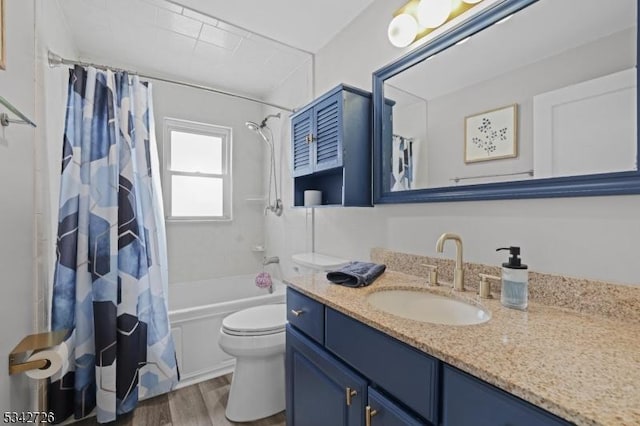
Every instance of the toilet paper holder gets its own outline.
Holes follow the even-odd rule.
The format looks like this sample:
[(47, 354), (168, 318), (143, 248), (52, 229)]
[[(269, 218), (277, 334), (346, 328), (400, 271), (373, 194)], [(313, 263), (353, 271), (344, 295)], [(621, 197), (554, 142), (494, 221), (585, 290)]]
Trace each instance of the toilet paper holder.
[(50, 364), (50, 361), (45, 359), (29, 361), (25, 361), (33, 351), (51, 348), (60, 344), (64, 341), (69, 331), (63, 328), (62, 330), (41, 333), (29, 335), (23, 338), (14, 348), (9, 355), (9, 375), (22, 373), (30, 370), (47, 368)]

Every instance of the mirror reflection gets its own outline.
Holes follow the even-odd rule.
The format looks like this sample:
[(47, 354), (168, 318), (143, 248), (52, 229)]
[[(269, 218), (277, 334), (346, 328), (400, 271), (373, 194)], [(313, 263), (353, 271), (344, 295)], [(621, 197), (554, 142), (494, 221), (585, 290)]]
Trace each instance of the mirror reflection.
[(560, 1), (542, 0), (385, 81), (384, 94), (392, 121), (391, 129), (385, 131), (385, 165), (387, 190), (396, 191), (567, 176), (573, 176), (637, 170), (636, 113), (636, 1), (566, 0)]

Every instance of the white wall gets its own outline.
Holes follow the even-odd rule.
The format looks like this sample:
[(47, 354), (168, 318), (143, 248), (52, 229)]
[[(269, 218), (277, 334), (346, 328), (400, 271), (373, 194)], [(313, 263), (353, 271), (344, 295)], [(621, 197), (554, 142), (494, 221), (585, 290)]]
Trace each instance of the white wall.
[(49, 322), (51, 287), (55, 262), (55, 249), (57, 233), (62, 146), (63, 143), (69, 72), (67, 67), (50, 68), (47, 55), (49, 50), (65, 57), (75, 57), (77, 52), (57, 0), (36, 0), (36, 7), (36, 120), (38, 124), (36, 131), (36, 149), (35, 168), (36, 190), (36, 231), (37, 251), (36, 274), (36, 295), (37, 299), (36, 320), (37, 326), (40, 331), (48, 330)]
[(167, 222), (167, 233), (170, 283), (220, 277), (257, 272), (261, 267), (262, 253), (253, 253), (251, 247), (264, 244), (263, 222), (263, 211), (260, 204), (245, 199), (263, 195), (263, 171), (266, 164), (266, 145), (257, 135), (243, 125), (248, 120), (260, 122), (263, 118), (262, 107), (258, 104), (238, 99), (166, 83), (154, 82), (153, 87), (157, 139), (160, 147), (163, 140), (163, 118), (167, 117), (231, 127), (233, 132), (232, 164), (233, 182), (233, 220), (225, 222)]
[[(267, 123), (274, 133), (274, 147), (276, 154), (276, 167), (280, 194), (285, 206), (282, 216), (277, 217), (270, 212), (265, 218), (265, 237), (266, 255), (280, 257), (280, 265), (269, 265), (265, 269), (279, 278), (290, 275), (294, 266), (291, 261), (291, 256), (296, 253), (311, 251), (310, 226), (311, 219), (310, 212), (302, 208), (290, 208), (293, 204), (293, 182), (291, 178), (290, 141), (291, 122), (290, 117), (291, 113), (268, 107), (264, 109), (264, 115), (281, 112), (281, 119), (272, 119)], [(303, 106), (313, 98), (313, 82), (312, 73), (313, 61), (309, 60), (307, 64), (294, 71), (286, 81), (267, 99), (274, 103), (294, 109)]]
[[(496, 265), (504, 261), (504, 255), (495, 252), (495, 248), (510, 245), (521, 245), (524, 260), (533, 270), (623, 283), (640, 284), (636, 266), (640, 243), (640, 196), (617, 196), (611, 197), (489, 201), (378, 206), (374, 208), (318, 209), (316, 213), (316, 251), (354, 259), (368, 259), (370, 247), (381, 246), (400, 251), (436, 256), (435, 243), (441, 232), (457, 232), (463, 237), (466, 261)], [(320, 94), (342, 82), (371, 90), (371, 73), (404, 53), (393, 48), (386, 39), (386, 29), (393, 11), (404, 2), (377, 0), (316, 55), (316, 95)], [(281, 237), (281, 228), (268, 226), (266, 231), (273, 250), (282, 253), (290, 252), (293, 236)], [(303, 227), (305, 217), (289, 208), (284, 215), (291, 233)], [(284, 199), (285, 206), (292, 206), (289, 176)], [(453, 256), (452, 247), (445, 247), (445, 257)], [(299, 95), (292, 96), (289, 103), (295, 104)], [(295, 245), (304, 245), (298, 241), (299, 235), (295, 239)], [(283, 273), (292, 274), (289, 267)]]
[[(3, 275), (0, 293), (0, 310), (2, 317), (0, 336), (1, 359), (6, 363), (9, 351), (26, 335), (32, 331), (34, 274), (34, 129), (24, 125), (12, 124), (6, 128), (0, 128), (0, 197), (2, 204), (0, 211), (0, 235), (2, 239), (0, 246), (0, 269)], [(35, 117), (34, 32), (34, 1), (6, 0), (5, 4), (6, 46), (6, 70), (0, 70), (0, 95), (9, 101), (30, 118)], [(8, 377), (6, 364), (0, 368), (0, 412), (25, 410), (31, 408), (29, 394), (28, 383), (23, 375)], [(5, 107), (0, 107), (1, 112), (6, 112)]]

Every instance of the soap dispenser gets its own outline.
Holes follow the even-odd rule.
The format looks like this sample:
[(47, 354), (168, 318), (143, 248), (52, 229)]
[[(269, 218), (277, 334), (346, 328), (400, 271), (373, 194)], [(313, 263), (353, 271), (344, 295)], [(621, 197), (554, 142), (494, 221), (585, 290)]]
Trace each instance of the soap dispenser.
[(520, 247), (511, 246), (507, 248), (499, 248), (495, 251), (509, 250), (510, 254), (508, 262), (502, 264), (502, 279), (501, 302), (506, 307), (522, 310), (526, 309), (528, 305), (528, 269), (527, 265), (521, 263), (520, 254)]

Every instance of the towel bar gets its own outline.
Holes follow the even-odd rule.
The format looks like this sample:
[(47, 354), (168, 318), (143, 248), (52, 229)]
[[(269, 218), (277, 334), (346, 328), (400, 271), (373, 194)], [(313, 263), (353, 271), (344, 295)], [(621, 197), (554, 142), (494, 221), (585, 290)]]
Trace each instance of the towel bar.
[(10, 123), (25, 124), (31, 125), (32, 127), (36, 127), (36, 124), (28, 118), (8, 101), (4, 98), (0, 96), (0, 103), (8, 109), (14, 114), (20, 118), (18, 120), (14, 119), (10, 119), (8, 113), (0, 113), (0, 125), (7, 127)]

